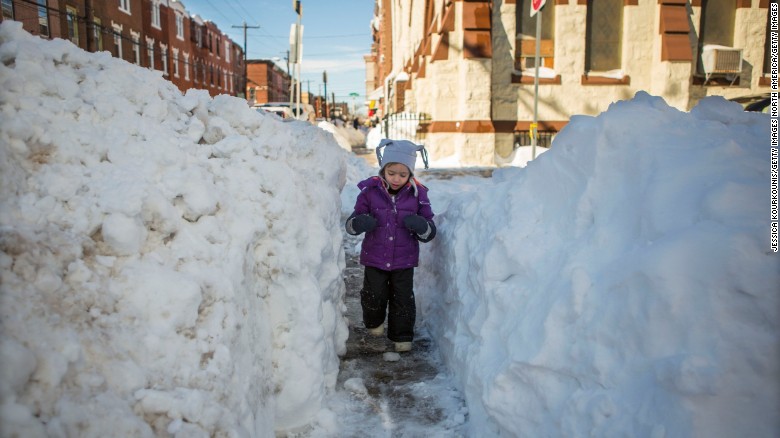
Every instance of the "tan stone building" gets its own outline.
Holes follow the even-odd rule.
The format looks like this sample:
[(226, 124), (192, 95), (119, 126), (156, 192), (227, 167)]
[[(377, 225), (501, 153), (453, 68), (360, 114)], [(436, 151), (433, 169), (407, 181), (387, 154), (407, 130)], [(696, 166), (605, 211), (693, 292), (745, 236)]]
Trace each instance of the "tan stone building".
[[(638, 90), (661, 96), (672, 106), (689, 111), (703, 96), (722, 95), (728, 98), (769, 92), (768, 0), (547, 0), (542, 12), (538, 113), (541, 146), (565, 126), (572, 115), (594, 115), (606, 110), (611, 102), (631, 98)], [(450, 157), (468, 165), (491, 165), (505, 162), (518, 142), (525, 145), (534, 115), (534, 86), (536, 42), (536, 17), (530, 17), (531, 0), (430, 0), (407, 2), (376, 0), (372, 54), (365, 58), (373, 78), (367, 78), (367, 95), (376, 97), (382, 114), (412, 113), (425, 115), (415, 131), (435, 158)]]

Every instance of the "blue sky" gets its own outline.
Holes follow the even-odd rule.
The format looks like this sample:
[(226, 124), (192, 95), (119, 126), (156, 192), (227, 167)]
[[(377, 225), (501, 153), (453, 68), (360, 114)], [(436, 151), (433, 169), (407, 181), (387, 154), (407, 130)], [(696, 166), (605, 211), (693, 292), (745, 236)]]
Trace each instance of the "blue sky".
[[(350, 93), (359, 93), (356, 104), (361, 105), (365, 99), (365, 65), (362, 56), (369, 54), (372, 42), (370, 25), (374, 8), (374, 0), (302, 0), (303, 11), (302, 22), (304, 28), (303, 41), (303, 60), (301, 72), (302, 90), (322, 95), (322, 72), (328, 71), (328, 94), (335, 93), (337, 101), (351, 102)], [(180, 0), (189, 12), (216, 23), (220, 29), (242, 47), (244, 43), (243, 29), (232, 26), (261, 26), (257, 29), (247, 29), (247, 55), (249, 59), (267, 59), (280, 58), (278, 64), (283, 70), (287, 68), (285, 59), (289, 46), (290, 25), (297, 21), (292, 0)]]

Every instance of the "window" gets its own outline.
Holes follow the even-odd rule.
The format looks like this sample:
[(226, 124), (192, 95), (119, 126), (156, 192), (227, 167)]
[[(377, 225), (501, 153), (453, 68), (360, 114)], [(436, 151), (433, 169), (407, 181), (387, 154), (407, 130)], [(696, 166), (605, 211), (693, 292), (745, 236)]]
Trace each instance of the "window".
[(719, 45), (729, 47), (733, 46), (734, 27), (736, 10), (736, 3), (732, 0), (702, 0), (702, 9), (697, 61), (697, 72), (704, 74), (704, 69), (701, 56), (705, 45)]
[(130, 6), (130, 0), (119, 0), (119, 10), (129, 14), (131, 13)]
[(93, 23), (93, 38), (95, 42), (96, 51), (103, 51), (104, 49), (103, 45), (102, 30), (102, 23), (100, 19), (96, 17)]
[[(536, 48), (536, 30), (537, 16), (530, 17), (531, 0), (518, 0), (516, 6), (516, 39), (515, 70), (534, 68)], [(540, 46), (540, 66), (552, 68), (554, 63), (554, 32), (555, 6), (553, 2), (547, 2), (542, 11), (542, 24)]]
[(153, 1), (152, 3), (151, 18), (151, 22), (152, 26), (158, 29), (162, 28), (161, 27), (160, 18), (160, 5), (157, 1)]
[(202, 48), (203, 46), (202, 29), (195, 21), (191, 21), (191, 41), (195, 42), (198, 48)]
[(68, 37), (71, 42), (78, 46), (79, 42), (78, 19), (78, 11), (73, 7), (68, 6), (66, 9), (66, 17), (68, 33)]
[(152, 39), (148, 39), (147, 37), (146, 42), (147, 55), (149, 62), (149, 66), (150, 70), (155, 68), (154, 55), (154, 40)]
[(48, 9), (46, 4), (46, 0), (38, 0), (38, 13), (39, 33), (40, 35), (48, 37), (50, 36), (50, 31), (49, 22)]
[(184, 38), (184, 31), (183, 16), (179, 14), (176, 14), (176, 34), (178, 39), (183, 40)]
[(217, 57), (220, 57), (221, 55), (220, 47), (221, 41), (219, 37), (217, 37), (216, 40), (216, 51)]
[(173, 71), (174, 77), (179, 77), (179, 49), (173, 47), (172, 52), (172, 57)]
[(14, 19), (14, 12), (13, 1), (11, 0), (2, 0), (2, 15), (3, 19)]
[(586, 20), (586, 35), (585, 68), (586, 72), (605, 72), (622, 68), (622, 58), (621, 54), (622, 44), (623, 10), (624, 0), (594, 0), (588, 2)]
[(116, 26), (116, 24), (113, 28), (114, 50), (114, 56), (118, 58), (123, 59), (123, 54), (122, 39), (121, 34), (122, 30), (121, 26)]
[(185, 70), (184, 68), (185, 76), (185, 80), (189, 81), (190, 79), (190, 66), (189, 62), (190, 56), (186, 51), (184, 54), (184, 64)]
[(164, 76), (168, 76), (168, 62), (167, 58), (168, 54), (167, 50), (167, 46), (161, 44), (161, 55), (162, 69)]
[(225, 61), (229, 63), (230, 61), (230, 41), (225, 41)]
[(141, 64), (140, 53), (140, 34), (133, 34), (132, 37), (133, 43), (133, 47), (132, 47), (134, 58), (134, 62), (137, 66)]

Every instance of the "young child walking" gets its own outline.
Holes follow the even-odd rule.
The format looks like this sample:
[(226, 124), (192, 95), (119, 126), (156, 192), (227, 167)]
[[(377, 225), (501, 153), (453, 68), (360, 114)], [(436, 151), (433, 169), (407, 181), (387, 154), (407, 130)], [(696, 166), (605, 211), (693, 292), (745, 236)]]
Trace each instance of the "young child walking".
[(414, 178), (414, 174), (417, 152), (421, 153), (426, 169), (428, 165), (425, 148), (406, 140), (392, 140), (386, 139), (381, 141), (376, 151), (380, 169), (379, 174), (357, 183), (360, 190), (353, 212), (345, 224), (348, 233), (354, 235), (366, 232), (360, 255), (360, 263), (365, 266), (361, 301), (364, 323), (370, 334), (380, 336), (384, 334), (384, 321), (387, 313), (387, 337), (394, 342), (396, 352), (410, 351), (412, 347), (416, 310), (413, 283), (414, 268), (419, 264), (419, 242), (429, 242), (435, 237), (436, 231), (427, 188)]

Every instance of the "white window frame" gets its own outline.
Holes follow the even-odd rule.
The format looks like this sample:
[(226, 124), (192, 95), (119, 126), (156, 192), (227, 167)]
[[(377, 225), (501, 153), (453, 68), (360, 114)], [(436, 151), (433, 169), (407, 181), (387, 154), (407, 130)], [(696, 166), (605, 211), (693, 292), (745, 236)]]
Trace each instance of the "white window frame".
[(161, 28), (160, 9), (160, 3), (157, 1), (152, 1), (151, 20), (151, 26), (159, 30)]
[(176, 13), (175, 19), (176, 25), (176, 37), (180, 40), (184, 41), (184, 17), (180, 13)]
[(124, 26), (112, 22), (113, 39), (114, 45), (117, 49), (117, 56), (119, 59), (123, 59), (123, 50), (122, 39), (121, 34)]
[(167, 58), (168, 52), (168, 46), (164, 44), (160, 43), (161, 53), (162, 69), (164, 77), (165, 76), (169, 76), (168, 67), (168, 62)]
[(78, 46), (79, 44), (78, 12), (77, 8), (70, 6), (66, 6), (66, 19), (68, 24), (67, 28), (68, 36), (68, 40)]
[(184, 62), (184, 64), (185, 80), (189, 81), (190, 79), (190, 56), (188, 52), (184, 52), (183, 56)]
[(153, 70), (155, 68), (154, 65), (154, 42), (155, 42), (153, 38), (146, 38), (147, 51), (147, 55), (149, 59), (149, 68)]
[(177, 48), (172, 48), (172, 55), (173, 73), (174, 77), (178, 78), (179, 76), (179, 49)]
[(2, 15), (4, 19), (9, 19), (13, 20), (15, 18), (14, 5), (12, 0), (2, 0)]
[(225, 61), (229, 63), (230, 61), (230, 50), (231, 46), (230, 41), (225, 41)]
[(130, 0), (119, 0), (119, 10), (128, 14), (131, 14), (131, 10), (130, 7), (131, 3)]
[(49, 14), (46, 4), (46, 0), (37, 0), (37, 5), (38, 28), (40, 35), (47, 37), (51, 37), (51, 27), (50, 23)]
[(140, 33), (130, 30), (131, 38), (133, 43), (133, 47), (134, 63), (140, 66), (141, 64), (140, 47)]
[(103, 42), (102, 23), (101, 19), (96, 16), (93, 20), (93, 38), (95, 42), (97, 52), (104, 50), (103, 46)]

